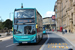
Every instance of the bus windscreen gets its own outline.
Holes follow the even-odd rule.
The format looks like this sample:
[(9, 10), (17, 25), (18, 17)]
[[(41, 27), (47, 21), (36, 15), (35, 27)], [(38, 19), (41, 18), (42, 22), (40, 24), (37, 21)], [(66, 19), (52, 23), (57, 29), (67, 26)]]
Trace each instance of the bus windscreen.
[(14, 25), (14, 34), (35, 34), (35, 27), (34, 26), (36, 25)]
[(22, 10), (18, 9), (20, 10), (15, 10), (15, 18), (35, 18), (35, 13), (34, 9), (20, 9)]

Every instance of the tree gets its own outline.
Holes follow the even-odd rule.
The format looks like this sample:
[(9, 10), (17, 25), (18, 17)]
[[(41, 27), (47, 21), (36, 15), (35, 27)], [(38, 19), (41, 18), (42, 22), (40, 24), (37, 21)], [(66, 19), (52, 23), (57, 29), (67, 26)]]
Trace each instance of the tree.
[(4, 23), (3, 21), (3, 26), (9, 28), (7, 29), (12, 29), (12, 21), (9, 19), (7, 19)]
[(2, 30), (3, 29), (2, 20), (0, 20), (0, 30)]

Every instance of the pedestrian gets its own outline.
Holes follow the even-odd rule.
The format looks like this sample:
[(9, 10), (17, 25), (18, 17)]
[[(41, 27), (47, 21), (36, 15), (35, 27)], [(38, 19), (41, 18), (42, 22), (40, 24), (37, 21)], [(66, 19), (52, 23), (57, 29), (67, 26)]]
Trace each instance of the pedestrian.
[(65, 29), (66, 34), (67, 32), (67, 30)]
[(67, 34), (67, 29), (66, 32)]
[(70, 34), (70, 30), (69, 28), (69, 32)]
[(63, 29), (63, 35), (65, 33), (65, 29)]

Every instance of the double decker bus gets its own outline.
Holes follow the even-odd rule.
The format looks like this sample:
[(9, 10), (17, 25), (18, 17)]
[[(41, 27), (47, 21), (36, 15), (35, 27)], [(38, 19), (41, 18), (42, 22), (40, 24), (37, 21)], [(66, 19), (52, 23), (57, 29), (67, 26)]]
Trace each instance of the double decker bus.
[(44, 24), (43, 27), (43, 34), (46, 34), (46, 28)]
[(42, 21), (42, 17), (38, 11), (37, 12), (36, 8), (17, 8), (19, 9), (15, 9), (14, 11), (14, 15), (13, 18), (14, 16), (13, 21), (13, 42), (16, 43), (22, 44), (23, 43), (38, 43), (43, 37), (43, 28)]

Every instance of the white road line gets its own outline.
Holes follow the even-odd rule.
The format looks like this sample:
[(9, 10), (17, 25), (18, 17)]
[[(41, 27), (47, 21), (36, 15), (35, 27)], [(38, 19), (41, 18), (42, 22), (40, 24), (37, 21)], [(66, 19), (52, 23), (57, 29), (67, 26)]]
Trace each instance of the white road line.
[(7, 46), (5, 47), (9, 47), (14, 45), (16, 44), (12, 44)]
[(43, 50), (46, 44), (49, 40), (49, 36), (47, 32), (48, 38), (41, 48), (38, 50)]

